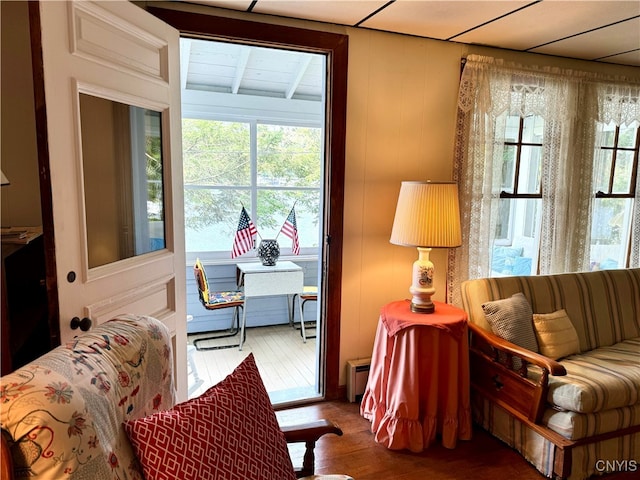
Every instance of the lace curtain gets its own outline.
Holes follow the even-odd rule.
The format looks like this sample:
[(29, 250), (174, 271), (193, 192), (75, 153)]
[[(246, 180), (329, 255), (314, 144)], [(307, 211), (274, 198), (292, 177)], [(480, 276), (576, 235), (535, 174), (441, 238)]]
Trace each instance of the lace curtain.
[[(541, 187), (543, 191), (538, 273), (545, 274), (589, 269), (591, 217), (594, 187), (592, 174), (598, 122), (623, 125), (640, 120), (640, 79), (607, 78), (589, 73), (553, 68), (525, 67), (489, 57), (468, 56), (460, 82), (454, 162), (454, 179), (459, 183), (463, 246), (449, 252), (449, 302), (460, 305), (459, 286), (464, 279), (490, 276), (491, 251), (494, 241), (499, 214), (505, 122), (508, 115), (524, 116), (537, 115), (545, 120), (542, 154)], [(632, 255), (632, 261), (640, 267), (640, 205), (636, 200)]]

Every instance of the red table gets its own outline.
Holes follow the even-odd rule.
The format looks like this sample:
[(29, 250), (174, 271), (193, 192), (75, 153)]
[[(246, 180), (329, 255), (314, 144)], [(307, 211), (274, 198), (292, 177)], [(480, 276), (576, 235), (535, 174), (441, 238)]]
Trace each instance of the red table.
[(472, 430), (470, 404), (467, 316), (464, 311), (448, 304), (434, 302), (437, 310), (432, 314), (411, 313), (409, 299), (386, 304), (382, 309), (374, 344), (368, 381), (360, 408), (362, 416), (371, 421), (371, 428), (377, 442), (393, 450), (407, 449), (414, 452), (422, 451), (434, 442), (437, 434), (441, 435), (443, 447), (455, 448), (458, 439), (471, 440)]

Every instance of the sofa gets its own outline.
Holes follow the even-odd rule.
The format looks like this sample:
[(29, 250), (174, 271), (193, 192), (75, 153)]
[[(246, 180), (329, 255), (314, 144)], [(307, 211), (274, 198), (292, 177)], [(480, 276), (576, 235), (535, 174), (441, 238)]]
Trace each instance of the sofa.
[[(340, 428), (325, 419), (303, 425), (280, 428), (251, 354), (228, 377), (197, 398), (175, 405), (172, 349), (169, 331), (159, 320), (146, 316), (123, 315), (98, 326), (0, 379), (0, 426), (2, 430), (1, 478), (70, 479), (96, 479), (147, 480), (167, 478), (296, 478), (313, 474), (315, 442), (326, 433), (342, 434)], [(306, 443), (303, 465), (297, 471), (293, 468), (286, 441)], [(267, 476), (241, 473), (243, 468), (251, 469)], [(210, 469), (203, 474), (203, 465)], [(187, 468), (194, 473), (185, 474)]]
[(474, 421), (516, 450), (545, 476), (578, 480), (615, 471), (640, 472), (640, 269), (623, 269), (538, 276), (518, 276), (467, 280), (461, 286), (462, 305), (469, 317), (472, 408)]

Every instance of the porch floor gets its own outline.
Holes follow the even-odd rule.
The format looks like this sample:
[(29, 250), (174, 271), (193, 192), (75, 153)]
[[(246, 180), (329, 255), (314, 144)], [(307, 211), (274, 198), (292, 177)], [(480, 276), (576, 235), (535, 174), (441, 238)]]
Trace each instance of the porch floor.
[[(299, 330), (286, 324), (272, 326), (248, 328), (242, 352), (236, 347), (214, 350), (196, 350), (193, 346), (193, 340), (212, 334), (188, 334), (188, 349), (198, 377), (189, 372), (189, 397), (193, 398), (225, 378), (249, 353), (253, 353), (265, 386), (274, 404), (282, 404), (308, 398), (317, 398), (316, 383), (317, 374), (316, 359), (316, 338), (308, 338), (304, 344)], [(204, 347), (238, 343), (240, 334), (230, 338), (201, 342), (199, 346)], [(306, 328), (307, 335), (315, 335), (315, 328)]]

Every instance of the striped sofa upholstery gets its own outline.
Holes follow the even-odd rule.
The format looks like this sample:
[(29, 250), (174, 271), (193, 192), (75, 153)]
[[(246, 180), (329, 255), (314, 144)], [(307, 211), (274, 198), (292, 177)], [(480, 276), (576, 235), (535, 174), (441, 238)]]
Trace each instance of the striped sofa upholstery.
[[(462, 284), (462, 306), (468, 313), (471, 326), (472, 385), (475, 421), (518, 451), (547, 477), (582, 479), (614, 469), (640, 471), (640, 269), (625, 269), (540, 276), (505, 277), (470, 280)], [(564, 308), (578, 335), (581, 352), (555, 361), (533, 354), (524, 359), (524, 366), (517, 372), (510, 364), (500, 365), (505, 353), (518, 359), (517, 350), (493, 345), (491, 333), (484, 339), (484, 332), (492, 332), (482, 309), (482, 303), (509, 297), (521, 291), (529, 301), (534, 313), (551, 313)], [(513, 398), (502, 400), (500, 396), (509, 392), (513, 382), (528, 383), (541, 397), (538, 415), (512, 408)], [(549, 373), (549, 364), (556, 369), (556, 376)]]

